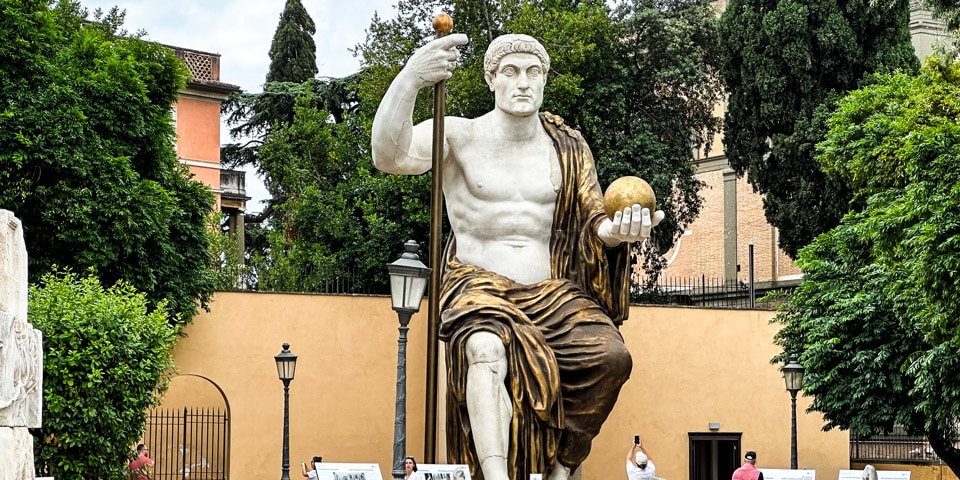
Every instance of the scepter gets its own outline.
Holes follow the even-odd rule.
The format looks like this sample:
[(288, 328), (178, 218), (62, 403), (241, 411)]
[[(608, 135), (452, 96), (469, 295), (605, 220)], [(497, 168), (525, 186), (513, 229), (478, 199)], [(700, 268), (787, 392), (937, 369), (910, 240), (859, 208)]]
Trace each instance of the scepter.
[[(442, 214), (443, 210), (442, 185), (442, 163), (444, 136), (445, 96), (444, 98), (445, 79), (434, 85), (434, 99), (432, 157), (431, 214), (430, 237), (430, 259), (431, 275), (428, 300), (427, 351), (427, 369), (426, 374), (424, 456), (425, 463), (435, 463), (436, 441), (438, 348), (440, 315), (439, 309), (440, 287), (442, 272)], [(432, 24), (438, 38), (448, 35), (452, 31), (453, 20), (447, 13), (440, 13), (433, 19)]]

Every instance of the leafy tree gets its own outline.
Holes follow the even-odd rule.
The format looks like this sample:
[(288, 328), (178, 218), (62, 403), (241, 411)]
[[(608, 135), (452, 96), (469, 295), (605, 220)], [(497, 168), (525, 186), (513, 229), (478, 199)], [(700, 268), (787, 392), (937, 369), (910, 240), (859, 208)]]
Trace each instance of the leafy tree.
[(816, 398), (811, 408), (823, 412), (829, 427), (846, 428), (859, 435), (887, 431), (900, 424), (910, 433), (926, 435), (939, 457), (956, 473), (960, 472), (958, 420), (960, 416), (960, 391), (955, 380), (960, 374), (960, 304), (954, 295), (960, 285), (955, 273), (960, 266), (960, 189), (960, 128), (955, 121), (960, 115), (960, 64), (931, 57), (918, 77), (903, 74), (878, 76), (874, 85), (858, 90), (842, 100), (829, 122), (830, 131), (819, 149), (824, 172), (847, 181), (863, 209), (847, 215), (842, 224), (800, 251), (799, 264), (806, 274), (804, 283), (778, 319), (786, 324), (776, 340), (788, 352), (799, 352), (807, 370), (804, 389)]
[(415, 238), (413, 225), (426, 225), (428, 221), (429, 185), (421, 178), (394, 177), (371, 170), (369, 159), (369, 134), (355, 124), (355, 115), (349, 112), (342, 123), (331, 122), (327, 111), (314, 109), (311, 93), (298, 98), (293, 123), (274, 128), (258, 151), (261, 165), (282, 190), (284, 201), (278, 204), (275, 227), (269, 234), (269, 257), (255, 258), (260, 288), (300, 291), (327, 291), (333, 278), (352, 272), (351, 284), (347, 288), (354, 292), (382, 291), (387, 282), (385, 264), (394, 259), (401, 245), (397, 238)]
[(960, 32), (960, 4), (953, 0), (925, 0), (924, 4), (933, 10), (936, 17), (940, 18), (945, 22), (947, 29), (956, 33)]
[(42, 277), (39, 284), (31, 285), (29, 293), (30, 322), (43, 333), (44, 343), (43, 426), (33, 432), (37, 472), (64, 480), (77, 479), (127, 479), (126, 464), (132, 453), (129, 447), (144, 435), (146, 410), (158, 403), (158, 394), (167, 388), (174, 363), (171, 351), (176, 337), (175, 330), (168, 327), (169, 318), (162, 302), (151, 310), (149, 299), (124, 281), (104, 290), (95, 276), (80, 277), (72, 273), (53, 272)]
[(722, 69), (729, 97), (724, 127), (724, 142), (731, 165), (740, 176), (745, 174), (756, 191), (764, 195), (764, 209), (768, 221), (780, 230), (780, 247), (792, 256), (817, 235), (835, 227), (847, 210), (852, 191), (841, 179), (829, 178), (819, 169), (815, 159), (815, 145), (824, 138), (827, 117), (838, 99), (861, 84), (872, 72), (915, 71), (919, 65), (910, 42), (908, 1), (874, 2), (867, 0), (818, 0), (810, 2), (791, 0), (731, 0), (721, 17), (720, 24), (724, 62)]
[(313, 36), (317, 31), (314, 22), (302, 4), (300, 0), (287, 0), (281, 14), (279, 23), (274, 35), (269, 53), (271, 61), (266, 77), (267, 83), (274, 82), (286, 82), (301, 83), (314, 77), (318, 71), (316, 60), (316, 47)]
[(187, 77), (185, 66), (165, 47), (133, 38), (115, 36), (123, 17), (115, 9), (94, 23), (84, 23), (85, 12), (75, 2), (63, 1), (51, 10), (46, 2), (0, 0), (0, 147), (0, 207), (15, 212), (23, 222), (30, 263), (31, 281), (36, 281), (56, 265), (83, 270), (90, 268), (107, 284), (123, 279), (147, 295), (155, 305), (167, 305), (174, 321), (188, 322), (195, 313), (197, 304), (206, 305), (213, 287), (206, 216), (213, 206), (213, 197), (204, 185), (188, 178), (188, 170), (176, 160), (170, 109)]

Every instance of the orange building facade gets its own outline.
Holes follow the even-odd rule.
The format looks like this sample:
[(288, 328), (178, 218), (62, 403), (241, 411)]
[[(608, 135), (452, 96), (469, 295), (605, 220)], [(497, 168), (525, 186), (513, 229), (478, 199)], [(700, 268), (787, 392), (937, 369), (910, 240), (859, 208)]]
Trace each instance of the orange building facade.
[(177, 152), (179, 160), (188, 167), (194, 178), (208, 186), (216, 198), (215, 208), (227, 215), (231, 232), (237, 234), (242, 248), (243, 230), (243, 215), (246, 209), (245, 172), (222, 169), (220, 161), (221, 129), (220, 112), (221, 104), (228, 99), (230, 94), (240, 90), (238, 86), (220, 82), (220, 55), (177, 47), (167, 46), (184, 62), (192, 77), (180, 95), (178, 100), (172, 107), (177, 135)]

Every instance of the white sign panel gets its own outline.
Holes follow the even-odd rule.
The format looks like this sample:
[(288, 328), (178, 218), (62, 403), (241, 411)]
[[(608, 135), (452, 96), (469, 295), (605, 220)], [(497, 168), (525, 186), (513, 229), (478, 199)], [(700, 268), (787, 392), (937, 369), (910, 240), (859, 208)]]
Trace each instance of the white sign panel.
[(423, 474), (424, 480), (472, 480), (468, 465), (450, 464), (418, 464), (418, 473)]
[(543, 474), (539, 473), (534, 473), (530, 474), (530, 480), (543, 480)]
[[(878, 480), (910, 480), (911, 471), (895, 471), (877, 470), (877, 476)], [(863, 470), (839, 470), (838, 480), (861, 480), (863, 474)]]
[(379, 465), (374, 463), (367, 464), (357, 463), (328, 463), (324, 462), (315, 464), (318, 476), (318, 480), (383, 480)]
[(815, 470), (809, 470), (777, 469), (760, 468), (759, 470), (762, 472), (764, 480), (815, 480)]

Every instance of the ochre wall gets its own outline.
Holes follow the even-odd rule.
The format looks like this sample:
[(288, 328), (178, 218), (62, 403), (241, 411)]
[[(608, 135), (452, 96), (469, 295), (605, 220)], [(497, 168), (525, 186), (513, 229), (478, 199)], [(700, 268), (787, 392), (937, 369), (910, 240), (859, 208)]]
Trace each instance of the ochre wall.
[[(321, 454), (325, 461), (379, 463), (385, 479), (390, 476), (394, 427), (398, 323), (387, 297), (217, 292), (208, 313), (201, 313), (186, 330), (174, 352), (180, 373), (208, 378), (223, 390), (231, 411), (231, 478), (235, 480), (262, 478), (280, 474), (284, 392), (272, 359), (287, 341), (298, 358), (296, 377), (290, 385), (290, 467), (297, 478), (300, 460)], [(635, 307), (621, 330), (634, 358), (633, 372), (581, 471), (583, 480), (624, 479), (624, 458), (634, 433), (641, 433), (657, 466), (658, 476), (673, 480), (688, 478), (688, 432), (707, 432), (709, 422), (719, 422), (723, 433), (742, 432), (742, 449), (758, 450), (760, 467), (785, 468), (789, 467), (790, 427), (790, 399), (778, 367), (768, 362), (779, 350), (771, 342), (777, 327), (769, 324), (771, 312), (647, 307)], [(821, 416), (804, 413), (809, 401), (798, 398), (798, 455), (800, 468), (817, 470), (818, 480), (836, 479), (839, 470), (848, 468), (848, 436), (841, 432), (821, 432)], [(423, 451), (426, 305), (411, 321), (407, 354), (407, 452), (421, 459)], [(175, 408), (186, 403), (219, 402), (212, 390), (186, 378), (177, 378), (162, 405)], [(438, 428), (438, 461), (445, 459), (443, 407), (444, 387), (441, 377)], [(443, 376), (442, 345), (439, 372)]]
[[(945, 464), (921, 465), (889, 464), (871, 463), (879, 471), (911, 471), (910, 480), (957, 480), (957, 476)], [(850, 468), (856, 470), (861, 470), (868, 464), (864, 463), (855, 463)]]

